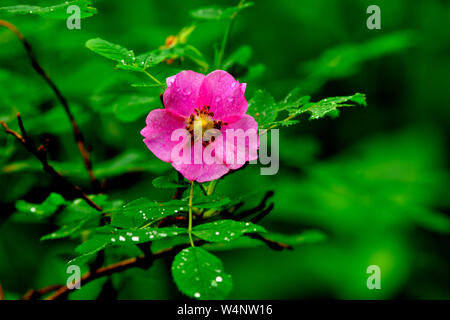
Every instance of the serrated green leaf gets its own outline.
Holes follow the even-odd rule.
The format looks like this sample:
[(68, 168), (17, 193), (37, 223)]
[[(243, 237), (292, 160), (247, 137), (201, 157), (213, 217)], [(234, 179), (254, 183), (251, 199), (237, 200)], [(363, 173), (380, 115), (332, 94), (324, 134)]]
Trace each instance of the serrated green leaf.
[(68, 13), (67, 10), (70, 6), (75, 5), (80, 8), (80, 18), (84, 18), (89, 17), (97, 13), (97, 9), (91, 6), (91, 1), (85, 0), (75, 0), (73, 1), (66, 1), (63, 3), (51, 6), (45, 7), (36, 6), (30, 5), (19, 5), (4, 7), (0, 8), (0, 14), (4, 13), (11, 14), (34, 14), (42, 16), (47, 18), (60, 19), (66, 19), (72, 15), (72, 12)]
[(183, 228), (173, 227), (166, 227), (162, 228), (145, 228), (134, 230), (118, 230), (110, 236), (109, 243), (118, 245), (137, 244), (146, 242), (159, 240), (177, 236), (183, 234), (187, 234), (187, 229)]
[(212, 242), (217, 242), (230, 241), (235, 239), (241, 236), (246, 233), (267, 232), (262, 226), (256, 225), (250, 222), (243, 222), (231, 220), (220, 220), (195, 226), (192, 231), (194, 235), (204, 240)]
[(100, 55), (109, 59), (122, 63), (128, 62), (132, 61), (134, 57), (134, 53), (132, 51), (125, 48), (119, 45), (111, 43), (107, 41), (100, 38), (89, 39), (85, 44), (87, 48)]
[(140, 198), (127, 204), (114, 213), (112, 217), (112, 225), (123, 228), (138, 228), (171, 215), (178, 214), (182, 211), (187, 211), (188, 207), (188, 202), (183, 200), (173, 200), (166, 202), (160, 203), (144, 198)]
[(290, 115), (296, 115), (301, 114), (307, 112), (311, 112), (310, 120), (317, 119), (333, 113), (337, 111), (337, 108), (351, 106), (355, 106), (355, 104), (359, 104), (365, 106), (367, 105), (365, 99), (365, 95), (360, 93), (356, 93), (356, 94), (349, 96), (336, 97), (323, 99), (318, 102), (314, 103), (309, 103), (305, 105), (297, 110), (290, 110)]
[(248, 103), (248, 114), (252, 115), (258, 123), (259, 128), (264, 128), (276, 119), (278, 114), (278, 109), (276, 105), (273, 97), (267, 91), (259, 90), (258, 89)]
[(224, 272), (222, 262), (215, 256), (203, 249), (198, 247), (190, 247), (179, 252), (176, 256), (172, 264), (172, 276), (179, 290), (186, 295), (192, 298), (201, 299), (223, 299), (228, 295), (232, 288), (232, 277)]

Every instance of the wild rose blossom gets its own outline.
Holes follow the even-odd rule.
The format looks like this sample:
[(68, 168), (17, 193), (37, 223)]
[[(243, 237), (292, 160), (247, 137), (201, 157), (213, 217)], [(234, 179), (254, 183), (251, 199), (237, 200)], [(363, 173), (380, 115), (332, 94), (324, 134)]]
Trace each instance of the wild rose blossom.
[[(162, 161), (168, 162), (188, 180), (200, 182), (216, 180), (230, 171), (240, 168), (247, 161), (256, 160), (259, 141), (257, 134), (258, 125), (254, 118), (246, 114), (248, 106), (245, 96), (246, 84), (237, 82), (228, 72), (221, 70), (217, 70), (205, 75), (191, 71), (183, 71), (166, 79), (167, 85), (163, 98), (165, 108), (152, 110), (147, 117), (145, 128), (141, 130), (141, 134), (147, 147)], [(239, 144), (239, 139), (232, 135), (236, 132), (250, 132), (250, 137), (244, 137)], [(183, 150), (185, 160), (187, 156), (189, 161), (180, 161), (178, 151), (181, 145)], [(214, 158), (214, 162), (205, 160), (205, 149)], [(185, 133), (177, 136), (173, 134), (180, 130)]]

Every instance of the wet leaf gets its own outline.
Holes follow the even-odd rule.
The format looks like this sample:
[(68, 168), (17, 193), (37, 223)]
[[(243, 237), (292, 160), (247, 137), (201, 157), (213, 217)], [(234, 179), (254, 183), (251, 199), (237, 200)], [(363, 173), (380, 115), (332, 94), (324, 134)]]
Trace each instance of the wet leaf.
[(223, 299), (228, 295), (232, 288), (232, 277), (224, 272), (222, 262), (215, 256), (200, 247), (190, 247), (177, 254), (172, 264), (172, 275), (177, 286), (181, 292), (192, 298), (201, 299)]
[(230, 241), (235, 239), (241, 236), (246, 233), (267, 232), (262, 226), (256, 225), (250, 222), (243, 222), (231, 220), (220, 220), (209, 223), (198, 225), (193, 228), (193, 234), (202, 239), (208, 241), (213, 242), (217, 242)]

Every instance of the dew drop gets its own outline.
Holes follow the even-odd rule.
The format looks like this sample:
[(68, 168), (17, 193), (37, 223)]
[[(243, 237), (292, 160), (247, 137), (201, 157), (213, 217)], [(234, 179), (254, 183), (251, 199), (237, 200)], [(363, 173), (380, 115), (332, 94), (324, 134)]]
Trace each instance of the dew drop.
[(114, 242), (117, 240), (115, 238), (111, 238), (111, 241)]
[(215, 281), (220, 282), (222, 282), (223, 278), (221, 276), (217, 276), (215, 280)]
[(119, 236), (119, 240), (121, 241), (125, 241), (126, 240), (123, 236)]
[(31, 207), (33, 208), (30, 208), (31, 213), (32, 212), (36, 212), (36, 208), (35, 207)]
[(139, 237), (138, 236), (134, 236), (133, 238), (132, 236), (132, 241), (139, 241)]
[(200, 298), (201, 294), (200, 296), (200, 293), (196, 292), (194, 295), (194, 297), (199, 298)]

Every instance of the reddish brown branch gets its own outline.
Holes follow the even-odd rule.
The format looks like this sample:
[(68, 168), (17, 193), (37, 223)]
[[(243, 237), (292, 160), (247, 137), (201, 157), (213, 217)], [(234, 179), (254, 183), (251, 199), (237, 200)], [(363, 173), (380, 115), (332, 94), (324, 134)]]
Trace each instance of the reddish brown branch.
[(0, 285), (0, 300), (4, 300), (5, 298), (4, 292), (1, 283)]
[(23, 124), (21, 117), (19, 113), (17, 113), (17, 117), (19, 125), (21, 132), (20, 134), (9, 128), (5, 122), (1, 121), (0, 123), (4, 128), (5, 132), (13, 136), (32, 154), (41, 162), (44, 171), (65, 184), (71, 188), (75, 195), (83, 199), (89, 205), (93, 208), (101, 212), (104, 210), (87, 196), (88, 195), (78, 186), (72, 183), (54, 169), (48, 162), (46, 149), (42, 146), (36, 148), (35, 144), (32, 139), (28, 136)]
[(13, 32), (23, 45), (30, 60), (31, 64), (34, 69), (46, 82), (50, 87), (62, 105), (70, 121), (73, 128), (73, 132), (76, 143), (83, 158), (85, 166), (94, 189), (98, 189), (99, 184), (94, 175), (90, 158), (90, 154), (87, 148), (86, 148), (83, 136), (79, 128), (71, 111), (67, 100), (39, 63), (34, 53), (30, 44), (16, 26), (5, 20), (0, 20), (0, 26), (3, 26)]

